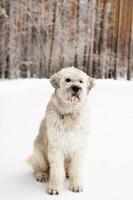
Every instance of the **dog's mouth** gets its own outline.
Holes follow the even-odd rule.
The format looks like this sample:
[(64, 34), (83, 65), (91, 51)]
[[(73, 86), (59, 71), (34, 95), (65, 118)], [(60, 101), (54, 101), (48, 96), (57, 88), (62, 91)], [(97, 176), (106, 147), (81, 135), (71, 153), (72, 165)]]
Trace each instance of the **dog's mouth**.
[(71, 96), (71, 101), (73, 102), (77, 102), (78, 100), (78, 103), (81, 99), (80, 93), (72, 93)]
[(80, 94), (76, 93), (72, 93), (67, 99), (67, 101), (68, 101), (72, 103), (77, 103), (81, 101), (81, 98)]
[(80, 95), (77, 93), (72, 93), (71, 97), (72, 95), (72, 98), (76, 98), (76, 99), (80, 100)]
[(82, 95), (83, 97), (82, 92), (82, 91), (77, 92), (71, 91), (69, 91), (69, 95), (68, 93), (66, 97), (64, 95), (64, 99), (70, 103), (79, 103), (82, 99)]

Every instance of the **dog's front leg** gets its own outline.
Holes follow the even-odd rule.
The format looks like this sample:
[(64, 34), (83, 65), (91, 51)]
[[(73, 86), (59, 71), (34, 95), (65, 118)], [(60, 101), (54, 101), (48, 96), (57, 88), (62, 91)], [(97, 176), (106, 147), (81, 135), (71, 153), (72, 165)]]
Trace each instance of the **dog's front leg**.
[(58, 194), (60, 193), (62, 188), (65, 175), (64, 166), (64, 158), (63, 154), (60, 149), (55, 148), (54, 149), (50, 149), (48, 154), (50, 167), (50, 176), (48, 189), (48, 193), (52, 195)]
[(70, 190), (72, 190), (74, 192), (81, 192), (83, 191), (82, 180), (82, 164), (83, 164), (82, 162), (81, 155), (80, 155), (77, 153), (76, 153), (71, 160), (69, 171), (69, 182)]

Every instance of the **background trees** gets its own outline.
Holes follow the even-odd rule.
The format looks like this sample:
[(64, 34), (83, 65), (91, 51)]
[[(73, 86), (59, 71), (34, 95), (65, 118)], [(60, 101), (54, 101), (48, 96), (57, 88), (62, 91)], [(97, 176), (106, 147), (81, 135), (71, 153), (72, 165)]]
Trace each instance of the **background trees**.
[(85, 71), (92, 76), (98, 78), (112, 78), (116, 79), (120, 77), (127, 78), (129, 81), (133, 76), (133, 0), (62, 0), (14, 0), (1, 0), (0, 5), (0, 78), (37, 77), (48, 77), (61, 68), (72, 65)]

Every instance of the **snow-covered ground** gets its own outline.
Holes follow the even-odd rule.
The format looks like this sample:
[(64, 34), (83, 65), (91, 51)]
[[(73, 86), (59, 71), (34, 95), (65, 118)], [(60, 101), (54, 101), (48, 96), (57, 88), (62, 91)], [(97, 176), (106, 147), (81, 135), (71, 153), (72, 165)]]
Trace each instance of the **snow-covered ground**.
[(89, 98), (92, 116), (92, 128), (88, 143), (88, 148), (85, 173), (85, 177), (84, 192), (79, 194), (74, 193), (68, 190), (68, 182), (66, 181), (64, 185), (64, 190), (60, 196), (51, 196), (46, 193), (47, 187), (47, 183), (40, 183), (36, 182), (33, 176), (31, 168), (27, 165), (25, 161), (28, 155), (32, 153), (32, 144), (37, 132), (41, 118), (44, 116), (46, 105), (53, 91), (47, 79), (42, 80), (24, 80), (2, 81), (0, 83), (0, 200), (46, 200), (51, 199), (90, 200), (133, 200), (133, 82), (104, 80), (97, 80), (95, 87), (91, 93)]

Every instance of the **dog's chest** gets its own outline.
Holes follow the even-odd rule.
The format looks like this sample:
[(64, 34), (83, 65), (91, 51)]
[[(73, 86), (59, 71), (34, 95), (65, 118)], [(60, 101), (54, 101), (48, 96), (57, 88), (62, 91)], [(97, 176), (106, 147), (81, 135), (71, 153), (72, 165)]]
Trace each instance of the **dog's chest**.
[(87, 123), (85, 116), (76, 115), (78, 116), (72, 115), (66, 115), (64, 116), (58, 116), (55, 118), (53, 120), (51, 125), (52, 125), (50, 129), (48, 134), (49, 136), (49, 141), (52, 146), (57, 146), (61, 148), (66, 154), (70, 152), (73, 152), (77, 150), (83, 146), (86, 139), (88, 130), (87, 129)]

